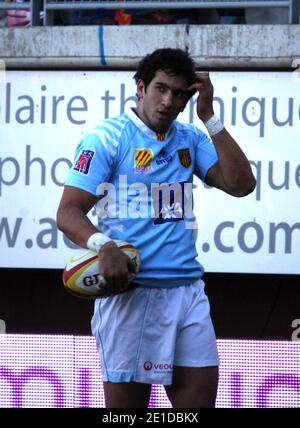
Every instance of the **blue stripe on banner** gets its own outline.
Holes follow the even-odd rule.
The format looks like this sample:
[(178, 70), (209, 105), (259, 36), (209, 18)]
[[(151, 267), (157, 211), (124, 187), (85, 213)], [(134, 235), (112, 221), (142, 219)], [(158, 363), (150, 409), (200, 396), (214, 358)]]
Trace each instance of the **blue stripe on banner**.
[(99, 50), (100, 62), (102, 65), (106, 65), (107, 64), (105, 58), (104, 41), (104, 32), (103, 25), (99, 25), (98, 29), (99, 45)]

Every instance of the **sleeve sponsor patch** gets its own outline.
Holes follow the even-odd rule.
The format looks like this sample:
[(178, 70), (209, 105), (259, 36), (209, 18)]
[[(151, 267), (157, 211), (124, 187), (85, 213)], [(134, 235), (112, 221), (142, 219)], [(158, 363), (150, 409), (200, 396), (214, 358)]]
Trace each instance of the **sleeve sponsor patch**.
[(91, 150), (82, 150), (81, 154), (79, 156), (78, 160), (77, 160), (73, 169), (77, 171), (86, 175), (88, 174), (90, 167), (91, 162), (95, 152)]

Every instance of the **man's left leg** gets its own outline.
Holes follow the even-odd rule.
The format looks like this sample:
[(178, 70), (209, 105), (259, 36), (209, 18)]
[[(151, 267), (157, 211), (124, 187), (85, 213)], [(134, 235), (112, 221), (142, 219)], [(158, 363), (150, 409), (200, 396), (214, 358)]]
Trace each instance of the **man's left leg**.
[(218, 366), (197, 368), (191, 367), (184, 367), (174, 366), (173, 381), (172, 385), (165, 386), (165, 389), (173, 408), (214, 408), (216, 400), (218, 384)]
[(147, 408), (148, 406), (151, 390), (151, 384), (147, 384), (131, 382), (123, 382), (117, 383), (107, 382), (103, 382), (104, 388), (106, 408)]

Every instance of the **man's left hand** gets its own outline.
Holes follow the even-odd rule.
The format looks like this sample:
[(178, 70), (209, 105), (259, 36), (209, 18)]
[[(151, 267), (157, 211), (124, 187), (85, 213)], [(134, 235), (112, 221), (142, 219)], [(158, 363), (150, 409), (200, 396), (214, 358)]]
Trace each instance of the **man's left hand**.
[(213, 95), (214, 89), (209, 76), (209, 72), (198, 72), (196, 75), (196, 81), (187, 89), (190, 91), (198, 91), (199, 95), (197, 101), (197, 114), (200, 119), (205, 122), (214, 115), (213, 106)]

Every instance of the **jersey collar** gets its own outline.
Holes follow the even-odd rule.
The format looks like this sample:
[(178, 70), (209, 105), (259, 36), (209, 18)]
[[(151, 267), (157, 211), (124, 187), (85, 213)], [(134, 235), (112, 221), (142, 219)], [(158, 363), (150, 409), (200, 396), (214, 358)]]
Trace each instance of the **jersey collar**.
[(138, 127), (140, 131), (147, 135), (149, 137), (157, 141), (165, 141), (171, 133), (173, 128), (173, 124), (172, 123), (167, 133), (157, 133), (148, 127), (139, 117), (136, 113), (134, 108), (131, 108), (128, 113), (128, 116), (133, 123)]

